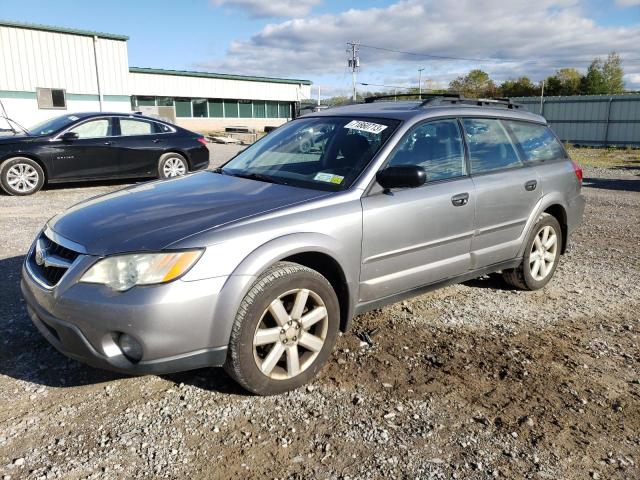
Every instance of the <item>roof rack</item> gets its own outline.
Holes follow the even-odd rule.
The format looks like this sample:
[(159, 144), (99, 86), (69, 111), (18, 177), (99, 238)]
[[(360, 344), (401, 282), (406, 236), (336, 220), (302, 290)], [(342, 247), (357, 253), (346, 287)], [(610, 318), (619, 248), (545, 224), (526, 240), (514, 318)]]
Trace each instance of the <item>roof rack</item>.
[(392, 99), (399, 97), (419, 97), (420, 100), (428, 101), (432, 98), (440, 97), (444, 97), (461, 98), (460, 94), (456, 93), (403, 93), (401, 94), (393, 94), (376, 96), (366, 97), (364, 100), (365, 103), (372, 103), (379, 100)]

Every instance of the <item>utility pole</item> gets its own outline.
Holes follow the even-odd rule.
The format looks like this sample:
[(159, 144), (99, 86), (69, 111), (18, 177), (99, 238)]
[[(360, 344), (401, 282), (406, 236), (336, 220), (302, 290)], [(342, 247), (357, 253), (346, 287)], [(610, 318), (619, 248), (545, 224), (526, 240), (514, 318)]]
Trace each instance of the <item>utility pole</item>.
[(360, 60), (358, 55), (359, 51), (359, 44), (356, 42), (348, 42), (347, 44), (350, 48), (347, 49), (347, 53), (350, 54), (350, 58), (348, 58), (348, 67), (351, 68), (352, 74), (352, 97), (354, 102), (357, 101), (356, 82), (356, 72), (360, 65)]
[(418, 69), (419, 75), (419, 83), (418, 81), (419, 93), (421, 99), (422, 89), (422, 82), (421, 84), (422, 72), (426, 69), (423, 67)]
[(317, 104), (319, 107), (321, 103), (320, 91), (320, 87), (318, 84)]
[(543, 108), (544, 90), (544, 86), (545, 82), (546, 81), (542, 80), (541, 87), (540, 106), (540, 114), (541, 116), (543, 112)]

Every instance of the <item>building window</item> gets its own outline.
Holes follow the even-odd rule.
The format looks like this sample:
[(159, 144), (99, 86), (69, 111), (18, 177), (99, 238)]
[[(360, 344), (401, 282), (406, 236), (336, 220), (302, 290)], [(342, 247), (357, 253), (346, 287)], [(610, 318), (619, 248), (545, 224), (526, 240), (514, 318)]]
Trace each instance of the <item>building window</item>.
[(278, 105), (279, 105), (279, 118), (290, 118), (291, 116), (291, 104), (289, 103), (280, 102)]
[(253, 116), (252, 108), (252, 104), (251, 100), (239, 100), (239, 117), (244, 118), (252, 118)]
[(176, 117), (192, 117), (191, 104), (191, 99), (187, 98), (175, 98), (175, 107)]
[(266, 105), (264, 101), (253, 101), (253, 110), (254, 118), (265, 118), (266, 116)]
[(208, 100), (209, 112), (209, 117), (219, 118), (223, 118), (224, 116), (223, 101), (219, 99)]
[(66, 100), (66, 93), (64, 89), (40, 88), (36, 88), (37, 103), (39, 109), (67, 109)]
[(157, 97), (156, 100), (157, 106), (173, 106), (173, 98), (171, 97)]
[(136, 99), (136, 104), (138, 107), (143, 106), (154, 106), (156, 105), (155, 101), (155, 97), (151, 96), (137, 96)]
[(199, 118), (208, 116), (207, 101), (206, 99), (193, 99), (192, 102), (193, 113), (193, 117), (199, 117)]
[(267, 112), (267, 118), (277, 118), (279, 117), (278, 110), (278, 102), (274, 102), (268, 101), (270, 102), (266, 102)]
[(237, 118), (238, 116), (238, 101), (236, 100), (224, 100), (224, 114), (226, 118)]

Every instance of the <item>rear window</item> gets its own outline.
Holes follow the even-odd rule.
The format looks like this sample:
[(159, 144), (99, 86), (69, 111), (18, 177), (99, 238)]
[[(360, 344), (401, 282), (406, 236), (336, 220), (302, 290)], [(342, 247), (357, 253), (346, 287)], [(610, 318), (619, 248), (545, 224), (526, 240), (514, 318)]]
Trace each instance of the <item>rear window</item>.
[(521, 162), (513, 145), (504, 127), (500, 121), (493, 119), (478, 119), (466, 118), (462, 120), (468, 147), (472, 174), (476, 174), (522, 166)]
[(509, 126), (524, 154), (525, 160), (531, 162), (551, 160), (564, 157), (564, 151), (562, 146), (547, 126), (525, 122), (511, 121), (504, 122)]

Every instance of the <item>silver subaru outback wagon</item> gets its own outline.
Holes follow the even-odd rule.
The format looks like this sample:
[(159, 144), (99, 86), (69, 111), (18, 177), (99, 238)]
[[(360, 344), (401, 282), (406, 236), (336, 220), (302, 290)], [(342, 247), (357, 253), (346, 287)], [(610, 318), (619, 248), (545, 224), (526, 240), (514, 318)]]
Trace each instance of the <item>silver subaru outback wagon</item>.
[(573, 163), (542, 117), (522, 111), (510, 103), (434, 97), (420, 102), (375, 102), (336, 108), (306, 115), (275, 130), (216, 170), (196, 173), (185, 177), (146, 183), (88, 200), (51, 219), (36, 238), (24, 262), (21, 285), (31, 319), (46, 339), (65, 355), (92, 365), (131, 374), (164, 373), (221, 365), (245, 388), (258, 394), (274, 394), (296, 388), (314, 377), (329, 357), (339, 331), (349, 329), (354, 315), (434, 288), (499, 271), (514, 288), (536, 290), (551, 280), (572, 231), (581, 223), (585, 203), (581, 191), (581, 170)]

